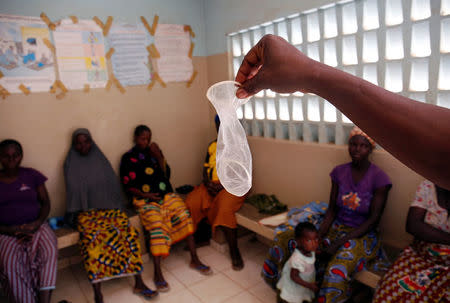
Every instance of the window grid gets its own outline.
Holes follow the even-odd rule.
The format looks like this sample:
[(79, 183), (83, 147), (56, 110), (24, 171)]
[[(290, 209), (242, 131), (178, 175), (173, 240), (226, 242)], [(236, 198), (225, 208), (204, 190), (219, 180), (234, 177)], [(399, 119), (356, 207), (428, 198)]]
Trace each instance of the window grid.
[[(450, 0), (354, 0), (329, 5), (292, 16), (265, 23), (236, 33), (229, 34), (228, 39), (230, 58), (230, 69), (235, 77), (239, 65), (250, 45), (255, 45), (264, 34), (271, 33), (282, 36), (307, 55), (312, 56), (317, 60), (360, 77), (392, 91), (419, 101), (450, 108), (450, 39), (448, 35), (450, 31)], [(248, 135), (297, 141), (344, 144), (353, 125), (351, 121), (325, 100), (318, 96), (310, 94), (279, 94), (266, 90), (255, 95), (248, 103), (238, 110), (238, 115)], [(309, 28), (307, 24), (316, 24), (314, 29)], [(427, 11), (440, 12), (430, 15)], [(421, 6), (426, 8), (424, 12), (420, 11)]]

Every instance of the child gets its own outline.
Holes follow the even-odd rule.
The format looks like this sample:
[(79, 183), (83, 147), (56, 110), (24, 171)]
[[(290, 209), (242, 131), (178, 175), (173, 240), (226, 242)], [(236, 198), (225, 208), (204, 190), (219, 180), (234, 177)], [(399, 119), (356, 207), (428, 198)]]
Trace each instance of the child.
[(297, 245), (295, 249), (283, 268), (280, 280), (277, 284), (277, 288), (280, 289), (280, 297), (287, 302), (292, 303), (301, 303), (305, 301), (311, 302), (314, 297), (314, 293), (318, 291), (318, 287), (315, 281), (315, 270), (314, 266), (315, 260), (315, 252), (318, 247), (318, 233), (314, 225), (308, 222), (302, 222), (297, 225), (295, 229), (295, 238)]

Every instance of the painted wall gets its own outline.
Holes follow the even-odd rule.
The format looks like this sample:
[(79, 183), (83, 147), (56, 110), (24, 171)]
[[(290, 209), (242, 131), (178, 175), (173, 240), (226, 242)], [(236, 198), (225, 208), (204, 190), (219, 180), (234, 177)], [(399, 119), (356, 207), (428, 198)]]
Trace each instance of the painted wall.
[(104, 22), (109, 15), (113, 17), (115, 21), (134, 23), (140, 22), (140, 16), (144, 16), (151, 25), (155, 14), (159, 16), (159, 23), (189, 24), (197, 36), (193, 40), (196, 44), (194, 51), (194, 56), (204, 56), (206, 53), (205, 43), (204, 0), (183, 0), (183, 1), (171, 0), (74, 0), (0, 0), (0, 13), (5, 14), (10, 14), (34, 16), (39, 16), (43, 11), (53, 21), (73, 15), (79, 18), (84, 18), (89, 19), (97, 15)]
[(330, 0), (316, 0), (312, 1), (302, 0), (281, 0), (277, 1), (269, 0), (205, 0), (205, 7), (206, 33), (206, 49), (208, 55), (220, 54), (227, 51), (227, 45), (226, 34), (227, 34), (280, 18), (284, 17), (310, 9), (319, 7), (323, 5), (335, 2)]
[(63, 162), (70, 146), (71, 133), (78, 127), (86, 127), (91, 131), (93, 138), (116, 170), (118, 168), (121, 155), (132, 147), (132, 134), (135, 126), (142, 124), (149, 125), (153, 132), (153, 140), (159, 144), (172, 168), (172, 183), (175, 187), (185, 184), (195, 184), (201, 181), (201, 168), (206, 148), (214, 135), (214, 131), (210, 126), (210, 114), (208, 102), (204, 94), (207, 88), (206, 59), (194, 57), (194, 67), (200, 72), (190, 89), (183, 84), (168, 84), (167, 88), (162, 88), (157, 83), (151, 92), (144, 87), (126, 87), (126, 93), (122, 94), (113, 87), (109, 92), (104, 89), (94, 89), (87, 93), (80, 91), (71, 91), (61, 100), (57, 100), (54, 95), (47, 93), (35, 93), (28, 96), (15, 94), (0, 102), (0, 140), (7, 138), (15, 138), (24, 145), (24, 158), (23, 165), (38, 169), (49, 178), (47, 185), (52, 203), (51, 215), (62, 215), (65, 210), (65, 189), (63, 175)]

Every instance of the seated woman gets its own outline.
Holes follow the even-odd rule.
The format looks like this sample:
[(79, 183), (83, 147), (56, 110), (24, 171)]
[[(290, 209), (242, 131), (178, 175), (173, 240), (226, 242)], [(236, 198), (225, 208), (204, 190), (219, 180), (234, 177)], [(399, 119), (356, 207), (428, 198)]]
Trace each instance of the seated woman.
[(191, 256), (190, 267), (204, 274), (212, 274), (211, 268), (201, 263), (197, 255), (193, 235), (194, 228), (191, 216), (182, 199), (173, 192), (170, 180), (170, 169), (161, 151), (156, 143), (151, 141), (152, 132), (146, 125), (139, 125), (134, 132), (134, 138), (135, 146), (122, 156), (120, 170), (121, 180), (135, 207), (139, 213), (142, 224), (149, 233), (150, 239), (149, 244), (154, 263), (154, 279), (157, 289), (164, 292), (169, 290), (169, 286), (163, 276), (161, 269), (161, 258), (169, 255), (171, 245), (186, 238)]
[[(197, 228), (199, 223), (206, 217), (210, 225), (211, 223), (213, 234), (218, 226), (223, 230), (226, 239), (228, 243), (233, 269), (238, 270), (242, 269), (244, 265), (238, 246), (237, 239), (237, 223), (235, 214), (241, 207), (245, 200), (245, 196), (241, 197), (234, 196), (225, 190), (218, 179), (216, 167), (216, 157), (217, 139), (208, 145), (208, 148), (203, 169), (203, 183), (196, 187), (186, 198), (186, 204), (192, 216), (195, 228)], [(215, 116), (216, 130), (218, 131), (220, 124), (219, 116)]]
[(124, 204), (124, 199), (121, 192), (120, 183), (109, 162), (94, 142), (88, 130), (82, 128), (75, 131), (72, 136), (72, 145), (64, 163), (64, 173), (66, 184), (67, 207), (66, 216), (77, 228), (80, 233), (80, 245), (85, 267), (94, 290), (95, 303), (103, 302), (100, 282), (106, 280), (125, 276), (134, 275), (135, 281), (134, 292), (146, 298), (154, 298), (158, 293), (151, 290), (144, 283), (141, 276), (143, 268), (137, 230), (130, 225), (127, 215), (123, 212)]
[[(332, 182), (329, 205), (323, 221), (319, 230), (319, 236), (328, 244), (322, 246), (322, 261), (325, 265), (324, 275), (318, 296), (318, 302), (345, 302), (349, 297), (349, 285), (353, 274), (363, 269), (368, 262), (375, 259), (380, 247), (376, 229), (386, 203), (389, 191), (392, 185), (387, 175), (379, 168), (368, 160), (375, 145), (374, 141), (358, 128), (354, 127), (350, 134), (348, 149), (352, 162), (335, 167), (330, 175)], [(293, 249), (293, 231), (288, 231), (277, 237), (273, 247), (269, 252), (269, 259), (265, 261), (263, 272), (266, 277), (271, 283), (278, 278), (279, 270)]]
[(415, 198), (409, 209), (406, 226), (407, 232), (414, 236), (414, 242), (404, 250), (379, 283), (374, 298), (373, 302), (450, 302), (450, 191), (433, 184), (425, 179), (418, 187)]
[(45, 303), (50, 303), (51, 291), (55, 288), (57, 265), (57, 238), (46, 222), (50, 209), (50, 202), (45, 185), (47, 178), (36, 170), (20, 166), (23, 156), (23, 152), (20, 143), (14, 140), (5, 140), (0, 143), (0, 162), (3, 167), (0, 171), (0, 281), (2, 286), (9, 298), (10, 302), (32, 303), (36, 302)]
[(362, 270), (367, 263), (375, 259), (380, 245), (376, 229), (383, 212), (387, 199), (389, 190), (392, 186), (388, 176), (379, 168), (369, 161), (369, 157), (376, 143), (356, 126), (350, 133), (348, 149), (352, 162), (335, 167), (331, 173), (332, 185), (329, 205), (318, 234), (330, 245), (325, 245), (324, 252), (329, 258), (325, 271), (318, 298), (318, 302), (343, 302), (349, 298), (349, 282), (355, 273)]

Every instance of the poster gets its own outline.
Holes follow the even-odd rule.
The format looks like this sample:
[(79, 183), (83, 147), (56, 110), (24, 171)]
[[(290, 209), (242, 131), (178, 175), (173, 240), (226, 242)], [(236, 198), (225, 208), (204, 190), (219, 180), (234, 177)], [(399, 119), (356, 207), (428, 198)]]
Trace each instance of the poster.
[(109, 32), (107, 41), (110, 48), (114, 47), (114, 52), (111, 58), (112, 67), (114, 75), (123, 86), (146, 85), (151, 81), (151, 63), (148, 59), (149, 55), (146, 48), (150, 43), (150, 37), (145, 27), (127, 24), (121, 23), (123, 24), (114, 24), (111, 28)]
[(164, 82), (185, 82), (189, 80), (193, 72), (193, 67), (192, 60), (189, 56), (189, 52), (191, 45), (190, 34), (188, 31), (184, 31), (184, 25), (168, 24), (158, 24), (154, 37), (154, 42), (156, 47), (160, 54), (160, 58), (154, 60), (154, 66), (159, 75)]
[(60, 79), (68, 89), (83, 89), (86, 83), (92, 88), (104, 88), (108, 79), (106, 64), (104, 41), (102, 30), (93, 20), (80, 20), (75, 25), (71, 19), (64, 19), (52, 34), (55, 42), (57, 60)]
[(32, 92), (37, 92), (48, 91), (55, 80), (54, 59), (53, 53), (43, 42), (45, 38), (51, 41), (50, 33), (46, 24), (37, 17), (6, 15), (0, 15), (0, 70), (4, 76), (0, 80), (0, 84), (11, 93), (22, 93), (18, 87), (22, 84)]

